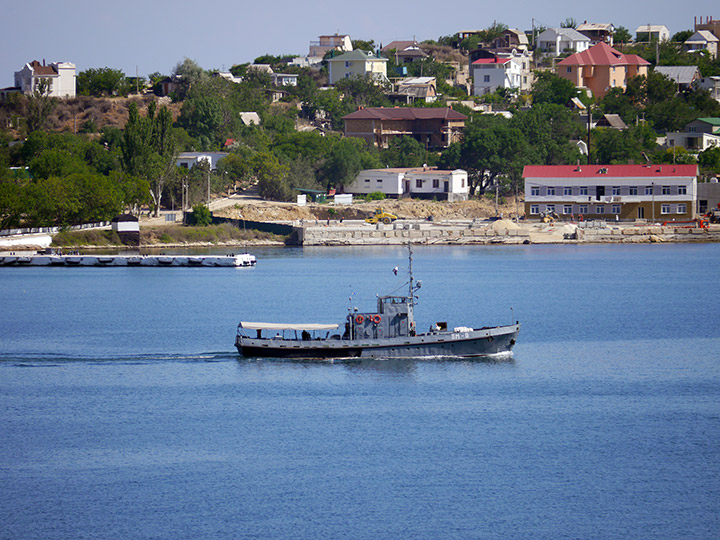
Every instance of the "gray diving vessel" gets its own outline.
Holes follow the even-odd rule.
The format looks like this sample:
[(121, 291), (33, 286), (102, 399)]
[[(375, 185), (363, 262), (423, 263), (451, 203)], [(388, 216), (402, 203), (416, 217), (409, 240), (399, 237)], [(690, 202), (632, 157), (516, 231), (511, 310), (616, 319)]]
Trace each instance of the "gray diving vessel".
[(407, 296), (380, 296), (377, 300), (377, 312), (359, 312), (355, 309), (349, 309), (342, 331), (339, 324), (292, 324), (249, 322), (239, 322), (235, 344), (240, 354), (249, 357), (328, 359), (335, 358), (397, 358), (464, 357), (492, 356), (510, 352), (516, 341), (520, 326), (519, 322), (510, 325), (478, 328), (460, 326), (449, 330), (445, 322), (435, 323), (428, 332), (417, 332), (414, 317), (414, 298), (422, 283), (414, 281), (412, 269), (412, 250), (410, 247), (409, 260), (409, 290)]

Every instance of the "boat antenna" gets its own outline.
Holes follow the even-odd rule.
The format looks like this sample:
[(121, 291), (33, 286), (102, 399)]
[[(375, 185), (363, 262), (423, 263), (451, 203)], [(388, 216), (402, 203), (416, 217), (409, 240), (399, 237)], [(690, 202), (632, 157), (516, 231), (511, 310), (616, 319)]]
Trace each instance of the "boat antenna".
[(412, 247), (410, 243), (408, 243), (409, 259), (409, 292), (410, 304), (414, 306), (414, 281), (412, 264), (413, 260), (413, 256)]

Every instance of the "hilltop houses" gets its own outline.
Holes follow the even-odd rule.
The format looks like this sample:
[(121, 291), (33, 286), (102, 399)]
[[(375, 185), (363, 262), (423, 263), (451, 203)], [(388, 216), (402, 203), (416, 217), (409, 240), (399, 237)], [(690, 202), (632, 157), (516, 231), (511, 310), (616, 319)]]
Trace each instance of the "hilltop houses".
[(49, 83), (49, 96), (54, 97), (71, 98), (76, 96), (76, 66), (70, 62), (56, 62), (48, 64), (35, 60), (25, 64), (21, 70), (15, 72), (14, 81), (16, 91), (26, 94), (32, 94), (37, 88), (40, 80), (47, 80)]

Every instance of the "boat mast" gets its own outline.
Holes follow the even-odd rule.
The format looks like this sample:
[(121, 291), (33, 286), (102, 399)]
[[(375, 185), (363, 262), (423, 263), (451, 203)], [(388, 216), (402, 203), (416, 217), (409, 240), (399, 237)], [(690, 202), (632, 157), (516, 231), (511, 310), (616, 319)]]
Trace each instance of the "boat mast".
[(411, 335), (414, 335), (414, 329), (415, 325), (414, 318), (414, 280), (412, 264), (413, 260), (412, 246), (408, 242), (409, 258), (409, 296), (408, 300), (409, 304), (408, 309), (408, 322)]
[(413, 305), (415, 300), (413, 299), (414, 295), (413, 287), (414, 283), (412, 263), (413, 261), (412, 254), (412, 248), (410, 243), (408, 243), (409, 257), (409, 294), (410, 304)]

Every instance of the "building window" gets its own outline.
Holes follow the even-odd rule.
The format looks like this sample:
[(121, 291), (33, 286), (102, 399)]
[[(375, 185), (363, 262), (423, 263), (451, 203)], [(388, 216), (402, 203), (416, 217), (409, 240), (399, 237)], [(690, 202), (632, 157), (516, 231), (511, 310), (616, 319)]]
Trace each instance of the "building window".
[(570, 187), (564, 187), (563, 190), (563, 195), (566, 196), (571, 196), (572, 194), (572, 188)]
[(531, 189), (531, 196), (539, 196), (540, 192), (539, 187), (537, 186), (532, 186)]
[(662, 186), (662, 195), (670, 195), (670, 186)]
[(604, 214), (605, 212), (605, 207), (601, 205), (597, 205), (595, 210), (596, 210), (595, 214)]
[(416, 179), (416, 188), (421, 188), (423, 187), (423, 183), (422, 179)]
[(618, 196), (621, 194), (621, 190), (620, 186), (613, 186), (612, 189), (612, 195), (614, 196)]
[(621, 211), (621, 206), (619, 205), (612, 205), (611, 209), (611, 213), (614, 214), (619, 215)]
[(685, 204), (678, 204), (677, 207), (677, 214), (683, 214), (687, 213), (687, 205)]
[(547, 187), (547, 195), (550, 196), (554, 196), (555, 194), (555, 188), (553, 187)]
[(571, 66), (567, 66), (566, 68), (566, 72), (568, 73), (572, 73), (572, 68)]
[(345, 67), (347, 68), (351, 66), (351, 62), (350, 61), (346, 61), (345, 63)]
[(369, 179), (365, 179), (365, 183), (369, 183), (372, 181)]
[(645, 195), (653, 195), (653, 186), (646, 186), (645, 189)]
[(484, 75), (484, 77), (483, 81), (486, 82), (490, 82), (490, 76), (488, 75)]
[(382, 180), (381, 179), (377, 179), (376, 182), (378, 184), (382, 184)]
[(531, 215), (535, 215), (539, 214), (539, 205), (531, 205), (530, 208), (530, 213)]
[(563, 208), (563, 214), (572, 214), (572, 205), (564, 205)]
[(686, 195), (687, 193), (687, 186), (678, 186), (678, 195)]
[(579, 194), (582, 195), (588, 195), (588, 187), (586, 186), (581, 186), (579, 189)]
[(461, 181), (461, 188), (465, 188), (466, 187), (465, 184), (465, 180), (464, 177)]
[(638, 195), (638, 188), (635, 186), (631, 187), (629, 187), (629, 195)]
[(661, 214), (670, 214), (671, 212), (671, 206), (668, 204), (662, 204), (661, 207)]
[(555, 205), (546, 205), (546, 211), (549, 213), (554, 213), (555, 211)]
[(586, 205), (580, 205), (579, 208), (579, 213), (582, 214), (587, 214), (588, 212), (588, 206)]
[(437, 189), (438, 187), (439, 189), (439, 179), (433, 179), (433, 188)]

